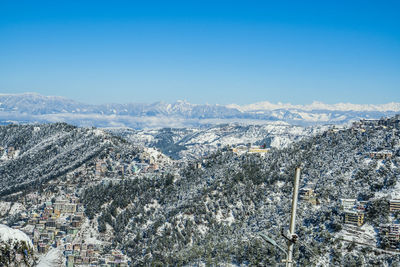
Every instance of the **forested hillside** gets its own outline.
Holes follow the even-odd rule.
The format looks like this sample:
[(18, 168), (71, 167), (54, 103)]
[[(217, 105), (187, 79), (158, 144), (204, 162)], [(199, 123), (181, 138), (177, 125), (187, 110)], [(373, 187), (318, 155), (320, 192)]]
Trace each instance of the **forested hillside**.
[[(379, 224), (393, 220), (388, 211), (388, 200), (399, 196), (400, 176), (399, 140), (400, 136), (398, 120), (393, 119), (384, 126), (370, 125), (362, 129), (355, 128), (338, 131), (332, 130), (293, 144), (284, 149), (274, 149), (264, 156), (253, 154), (237, 155), (227, 149), (223, 149), (198, 161), (202, 168), (196, 168), (197, 164), (192, 164), (176, 173), (165, 174), (146, 179), (139, 179), (88, 188), (82, 197), (87, 216), (98, 223), (98, 230), (114, 236), (114, 246), (121, 248), (132, 258), (134, 265), (141, 265), (146, 263), (180, 265), (201, 262), (219, 264), (226, 263), (274, 266), (282, 259), (283, 255), (257, 237), (263, 231), (283, 245), (280, 230), (288, 226), (293, 175), (296, 166), (302, 166), (301, 186), (312, 186), (317, 195), (319, 206), (303, 201), (299, 202), (297, 232), (300, 240), (309, 246), (296, 244), (295, 258), (301, 266), (319, 265), (329, 263), (335, 266), (378, 266), (399, 263), (399, 255), (389, 254), (379, 249), (384, 248), (379, 235), (374, 236), (376, 243), (371, 247), (344, 242), (339, 238), (343, 225), (343, 215), (339, 202), (339, 198), (353, 198), (368, 202), (364, 227), (378, 230)], [(372, 159), (369, 152), (389, 150), (394, 155), (390, 160)]]
[(46, 181), (57, 178), (77, 168), (95, 158), (106, 154), (112, 149), (117, 150), (121, 153), (134, 156), (139, 152), (138, 148), (117, 137), (112, 136), (94, 128), (79, 128), (63, 123), (57, 123), (55, 124), (31, 125), (16, 125), (0, 126), (0, 193), (2, 196), (26, 189), (32, 190), (44, 185)]

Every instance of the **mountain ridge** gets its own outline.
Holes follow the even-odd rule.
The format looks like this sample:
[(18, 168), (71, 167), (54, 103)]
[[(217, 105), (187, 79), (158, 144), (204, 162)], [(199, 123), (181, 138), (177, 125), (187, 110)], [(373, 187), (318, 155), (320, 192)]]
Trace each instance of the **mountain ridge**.
[(139, 129), (148, 128), (177, 127), (197, 127), (213, 125), (224, 123), (263, 124), (274, 122), (284, 122), (294, 125), (337, 124), (343, 124), (362, 119), (376, 119), (395, 115), (400, 112), (400, 103), (391, 103), (375, 105), (369, 104), (365, 105), (348, 103), (328, 104), (317, 102), (307, 105), (296, 105), (280, 103), (274, 104), (267, 101), (246, 105), (192, 104), (186, 101), (179, 100), (173, 103), (157, 102), (148, 104), (144, 103), (132, 103), (120, 104), (112, 103), (96, 105), (81, 103), (67, 98), (56, 96), (45, 96), (35, 93), (26, 93), (22, 94), (0, 94), (0, 124), (19, 123), (31, 123), (64, 122), (79, 126), (112, 127), (127, 127)]

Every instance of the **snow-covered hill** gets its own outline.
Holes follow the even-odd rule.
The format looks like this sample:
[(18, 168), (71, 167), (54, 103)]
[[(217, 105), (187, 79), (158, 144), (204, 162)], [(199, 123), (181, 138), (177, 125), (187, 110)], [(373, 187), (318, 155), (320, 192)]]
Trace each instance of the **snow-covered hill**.
[(30, 238), (23, 232), (17, 229), (14, 229), (3, 224), (0, 224), (0, 266), (15, 267), (23, 267), (34, 266), (35, 258), (34, 247)]
[(176, 159), (183, 158), (197, 158), (211, 153), (222, 147), (231, 146), (235, 146), (241, 144), (266, 145), (266, 147), (283, 148), (293, 142), (326, 130), (329, 126), (315, 126), (311, 127), (293, 126), (286, 123), (271, 123), (267, 125), (248, 125), (228, 124), (212, 126), (207, 128), (166, 128), (160, 129), (138, 130), (123, 128), (112, 128), (107, 130), (136, 144), (140, 144), (146, 147), (154, 147), (159, 149), (164, 153)]
[(263, 102), (244, 106), (234, 105), (204, 105), (192, 104), (185, 101), (178, 101), (174, 103), (157, 102), (150, 104), (137, 103), (121, 104), (88, 105), (61, 97), (53, 96), (44, 96), (32, 93), (24, 94), (0, 94), (0, 123), (4, 124), (13, 123), (52, 122), (65, 122), (79, 126), (114, 127), (127, 127), (139, 129), (146, 128), (175, 127), (194, 127), (214, 125), (224, 123), (261, 124), (273, 122), (285, 122), (294, 125), (327, 124), (340, 124), (364, 118), (377, 118), (391, 116), (400, 111), (400, 103), (391, 103), (380, 105), (358, 105), (347, 103), (342, 103), (331, 105), (315, 102), (310, 105), (273, 104), (268, 102)]
[[(95, 169), (97, 163), (101, 164), (105, 160), (111, 161), (104, 166), (115, 172), (126, 164), (126, 168), (136, 161), (148, 161), (153, 156), (159, 165), (169, 159), (158, 152), (147, 149), (142, 149), (104, 131), (93, 128), (80, 128), (62, 123), (55, 124), (35, 125), (14, 125), (0, 126), (0, 180), (0, 196), (10, 195), (20, 191), (37, 189), (47, 182), (64, 176), (84, 166), (86, 171)], [(110, 155), (117, 160), (107, 159)], [(102, 161), (99, 163), (100, 157)]]
[(22, 241), (26, 243), (26, 245), (30, 247), (31, 248), (33, 248), (33, 245), (31, 239), (23, 232), (19, 230), (15, 229), (13, 229), (5, 225), (1, 224), (0, 225), (0, 242), (7, 242), (11, 244), (18, 243)]
[(301, 110), (308, 111), (319, 110), (342, 111), (375, 111), (379, 112), (386, 111), (400, 111), (400, 103), (393, 102), (385, 104), (378, 105), (364, 104), (365, 105), (358, 104), (346, 103), (330, 104), (326, 104), (321, 102), (315, 101), (311, 104), (307, 105), (293, 105), (289, 103), (282, 103), (274, 104), (266, 101), (253, 104), (241, 106), (237, 105), (229, 105), (229, 107), (236, 108), (239, 110), (244, 111), (274, 110), (284, 109), (293, 110)]

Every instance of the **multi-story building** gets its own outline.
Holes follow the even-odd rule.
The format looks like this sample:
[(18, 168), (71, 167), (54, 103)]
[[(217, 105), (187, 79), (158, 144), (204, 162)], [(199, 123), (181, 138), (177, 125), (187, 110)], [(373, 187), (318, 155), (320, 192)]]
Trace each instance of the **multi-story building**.
[(394, 200), (390, 200), (389, 205), (390, 212), (396, 211), (400, 210), (400, 199), (392, 199)]
[(107, 164), (102, 160), (98, 160), (96, 163), (95, 172), (97, 177), (98, 177), (104, 174), (107, 170)]
[(356, 199), (340, 199), (340, 202), (344, 210), (353, 210), (355, 206), (356, 202)]
[(77, 204), (73, 203), (69, 203), (65, 205), (64, 204), (63, 212), (66, 213), (75, 213), (77, 208)]
[(391, 159), (393, 154), (392, 153), (391, 151), (380, 151), (378, 152), (370, 152), (368, 153), (370, 158), (375, 159)]
[(345, 224), (349, 224), (358, 226), (362, 226), (364, 223), (364, 214), (363, 212), (353, 211), (345, 211), (344, 216), (345, 214)]
[(400, 224), (391, 224), (389, 227), (389, 235), (390, 239), (397, 243), (400, 241)]
[(381, 237), (382, 236), (387, 236), (390, 243), (390, 245), (392, 248), (396, 248), (400, 241), (400, 224), (381, 224), (379, 228)]

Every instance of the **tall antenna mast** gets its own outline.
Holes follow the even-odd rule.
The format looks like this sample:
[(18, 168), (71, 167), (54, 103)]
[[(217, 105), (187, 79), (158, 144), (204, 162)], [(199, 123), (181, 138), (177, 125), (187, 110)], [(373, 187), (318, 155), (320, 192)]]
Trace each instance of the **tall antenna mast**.
[(293, 250), (294, 244), (297, 240), (297, 236), (295, 233), (295, 229), (296, 213), (297, 207), (298, 193), (299, 187), (300, 171), (300, 167), (297, 167), (295, 172), (294, 185), (292, 202), (291, 213), (290, 226), (290, 230), (289, 235), (291, 239), (287, 241), (288, 243), (288, 249), (286, 263), (286, 267), (293, 267)]

